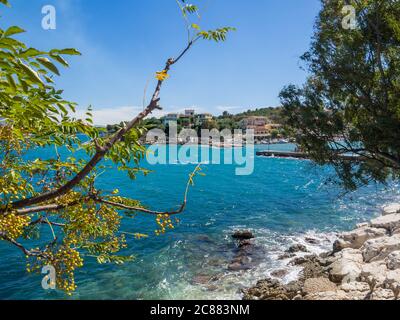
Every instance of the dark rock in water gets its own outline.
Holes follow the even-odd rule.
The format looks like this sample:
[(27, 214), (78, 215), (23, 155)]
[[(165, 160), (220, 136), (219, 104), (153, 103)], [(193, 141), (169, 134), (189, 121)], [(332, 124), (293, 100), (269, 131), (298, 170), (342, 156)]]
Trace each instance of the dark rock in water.
[(211, 238), (207, 235), (199, 235), (197, 238), (197, 240), (203, 242), (208, 242), (206, 243), (210, 242), (210, 243), (212, 242)]
[(306, 237), (305, 240), (307, 243), (314, 244), (319, 244), (320, 242), (320, 241), (314, 238), (308, 237)]
[(252, 232), (250, 231), (236, 231), (232, 236), (233, 239), (240, 240), (249, 240), (255, 238)]
[(271, 273), (271, 276), (278, 278), (282, 278), (286, 276), (289, 272), (289, 271), (285, 269), (280, 269), (282, 270), (277, 270)]
[(305, 248), (307, 247), (301, 244), (294, 244), (296, 245), (292, 245), (288, 250), (285, 251), (288, 253), (307, 252), (308, 252), (307, 248)]
[(317, 256), (315, 255), (308, 255), (310, 256), (298, 257), (289, 262), (289, 265), (293, 265), (297, 266), (298, 265), (302, 265), (306, 263), (313, 262), (317, 259)]
[(204, 284), (202, 285), (208, 284), (211, 282), (217, 281), (219, 277), (215, 275), (210, 275), (200, 274), (193, 277), (192, 282), (194, 284)]
[(228, 266), (228, 270), (233, 271), (238, 271), (247, 270), (251, 269), (251, 266), (244, 264), (243, 264), (239, 262), (233, 262)]
[(295, 254), (293, 253), (287, 253), (289, 252), (285, 253), (284, 254), (279, 256), (278, 259), (279, 260), (284, 260), (289, 259), (295, 257)]
[(253, 245), (253, 243), (249, 240), (241, 240), (239, 243), (239, 248), (243, 248), (244, 247)]

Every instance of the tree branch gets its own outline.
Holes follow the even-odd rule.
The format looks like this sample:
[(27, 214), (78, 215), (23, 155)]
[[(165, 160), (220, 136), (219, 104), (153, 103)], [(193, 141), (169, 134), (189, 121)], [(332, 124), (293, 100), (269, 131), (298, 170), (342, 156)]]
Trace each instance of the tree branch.
[[(164, 81), (159, 80), (152, 97), (151, 101), (144, 111), (142, 112), (132, 120), (122, 129), (113, 135), (105, 145), (101, 147), (95, 142), (96, 148), (96, 153), (86, 165), (75, 177), (59, 188), (27, 199), (16, 201), (11, 204), (11, 210), (24, 208), (51, 200), (66, 194), (76, 186), (92, 171), (111, 149), (116, 143), (120, 142), (125, 135), (156, 109), (160, 109), (159, 104), (159, 96), (163, 82)], [(164, 69), (167, 74), (171, 67), (171, 66), (176, 63), (187, 53), (194, 43), (192, 40), (179, 55), (176, 59), (171, 58), (167, 61)], [(8, 209), (2, 209), (0, 213), (5, 213)], [(27, 211), (32, 210), (38, 210), (36, 209), (27, 209)]]

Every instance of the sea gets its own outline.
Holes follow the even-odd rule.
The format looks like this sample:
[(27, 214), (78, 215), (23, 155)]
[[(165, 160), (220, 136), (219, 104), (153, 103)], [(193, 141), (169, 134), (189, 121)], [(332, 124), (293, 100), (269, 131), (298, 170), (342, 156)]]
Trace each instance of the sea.
[[(254, 171), (251, 175), (236, 175), (237, 166), (233, 164), (214, 164), (210, 161), (203, 161), (202, 168), (203, 176), (196, 176), (188, 195), (187, 209), (178, 217), (180, 221), (176, 228), (161, 236), (154, 235), (157, 228), (154, 216), (142, 214), (124, 220), (120, 230), (127, 234), (128, 247), (122, 254), (135, 256), (134, 260), (123, 265), (98, 264), (94, 258), (86, 257), (84, 267), (76, 272), (77, 291), (70, 297), (56, 290), (44, 290), (41, 285), (43, 275), (28, 274), (25, 270), (25, 257), (19, 250), (5, 242), (0, 242), (0, 299), (114, 299), (137, 300), (174, 299), (219, 299), (242, 299), (242, 289), (252, 286), (259, 280), (269, 277), (277, 270), (285, 269), (281, 282), (290, 282), (296, 278), (300, 270), (296, 267), (286, 268), (287, 261), (277, 259), (293, 244), (304, 244), (310, 253), (320, 253), (330, 249), (339, 232), (350, 230), (358, 224), (379, 215), (383, 205), (400, 200), (399, 184), (393, 183), (387, 185), (371, 184), (353, 192), (346, 192), (335, 181), (335, 170), (329, 166), (318, 166), (308, 160), (269, 158), (253, 155)], [(195, 169), (195, 164), (170, 161), (166, 164), (150, 164), (144, 159), (140, 165), (152, 171), (146, 176), (138, 175), (136, 180), (132, 180), (123, 172), (112, 166), (98, 178), (97, 187), (107, 191), (118, 189), (122, 195), (137, 199), (149, 208), (160, 211), (180, 208), (189, 174)], [(238, 253), (238, 246), (231, 235), (238, 230), (250, 230), (255, 237), (251, 264), (244, 270), (233, 270), (229, 267)], [(294, 146), (289, 144), (267, 146), (258, 144), (255, 150), (293, 150)], [(53, 149), (42, 149), (30, 154), (31, 159), (55, 156)], [(149, 234), (148, 238), (138, 240), (128, 234), (138, 233)], [(225, 149), (218, 149), (224, 159)]]

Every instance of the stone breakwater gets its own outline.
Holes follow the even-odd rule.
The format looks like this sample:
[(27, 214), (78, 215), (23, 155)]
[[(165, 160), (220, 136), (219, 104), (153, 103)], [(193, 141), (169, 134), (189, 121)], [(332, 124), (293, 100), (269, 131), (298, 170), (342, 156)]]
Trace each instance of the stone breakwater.
[(400, 204), (392, 204), (383, 208), (381, 216), (366, 223), (359, 224), (355, 230), (340, 234), (338, 239), (333, 245), (332, 251), (316, 255), (306, 255), (307, 249), (303, 246), (299, 245), (291, 247), (281, 259), (290, 259), (287, 266), (301, 266), (302, 270), (297, 280), (285, 285), (276, 278), (269, 278), (258, 282), (254, 287), (243, 290), (243, 300), (394, 300), (400, 299)]

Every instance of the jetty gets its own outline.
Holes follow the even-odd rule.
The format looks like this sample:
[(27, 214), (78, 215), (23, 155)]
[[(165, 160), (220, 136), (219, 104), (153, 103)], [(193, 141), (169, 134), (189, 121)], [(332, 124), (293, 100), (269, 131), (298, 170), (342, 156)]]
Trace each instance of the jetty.
[[(261, 156), (273, 158), (287, 158), (302, 159), (306, 160), (311, 158), (310, 157), (309, 155), (303, 152), (291, 151), (277, 151), (270, 150), (266, 151), (259, 151), (255, 154), (258, 156)], [(357, 155), (343, 154), (339, 154), (335, 156), (338, 160), (353, 161), (365, 161), (365, 158)]]

